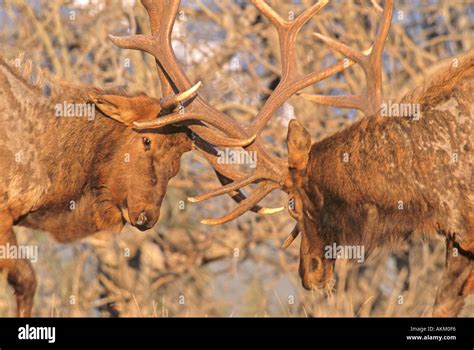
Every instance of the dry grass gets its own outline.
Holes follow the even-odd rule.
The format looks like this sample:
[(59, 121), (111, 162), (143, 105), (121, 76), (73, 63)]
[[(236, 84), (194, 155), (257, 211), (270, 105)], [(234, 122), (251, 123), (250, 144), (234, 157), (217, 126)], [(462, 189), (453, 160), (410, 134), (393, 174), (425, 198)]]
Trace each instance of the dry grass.
[[(29, 242), (41, 243), (42, 256), (48, 257), (39, 261), (35, 267), (39, 277), (39, 284), (34, 312), (35, 316), (69, 317), (110, 315), (105, 305), (113, 303), (124, 317), (222, 316), (275, 317), (367, 317), (371, 316), (388, 317), (403, 317), (407, 316), (430, 317), (436, 291), (434, 287), (441, 276), (444, 259), (444, 243), (417, 244), (408, 260), (404, 253), (397, 256), (384, 253), (363, 265), (339, 261), (336, 270), (336, 283), (330, 295), (323, 291), (306, 291), (301, 287), (294, 259), (290, 252), (286, 257), (287, 274), (280, 267), (262, 262), (248, 261), (235, 264), (233, 257), (204, 266), (195, 268), (182, 276), (173, 283), (146, 293), (141, 288), (136, 295), (134, 289), (128, 290), (115, 287), (115, 294), (104, 297), (100, 295), (100, 273), (97, 269), (97, 258), (89, 245), (77, 243), (66, 248), (52, 242), (44, 241), (44, 236), (23, 231), (19, 237)], [(3, 278), (0, 282), (0, 316), (14, 316), (14, 299)], [(462, 315), (472, 316), (474, 308), (473, 300), (468, 300)]]

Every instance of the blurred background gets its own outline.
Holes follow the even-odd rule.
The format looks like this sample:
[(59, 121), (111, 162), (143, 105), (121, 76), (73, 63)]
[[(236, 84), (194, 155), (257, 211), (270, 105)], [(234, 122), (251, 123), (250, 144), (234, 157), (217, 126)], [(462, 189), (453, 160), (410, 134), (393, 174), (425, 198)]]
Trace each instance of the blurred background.
[[(444, 267), (444, 241), (408, 242), (394, 252), (381, 252), (363, 264), (337, 261), (336, 282), (333, 294), (304, 291), (298, 275), (299, 238), (286, 252), (279, 248), (295, 223), (285, 211), (265, 218), (249, 213), (230, 223), (216, 227), (201, 226), (200, 219), (222, 215), (236, 204), (225, 197), (197, 204), (186, 203), (186, 198), (219, 185), (211, 168), (196, 151), (183, 156), (180, 174), (170, 182), (159, 222), (154, 229), (144, 233), (127, 226), (121, 234), (102, 234), (66, 246), (56, 243), (44, 233), (15, 227), (20, 243), (39, 244), (39, 261), (34, 265), (39, 283), (33, 316), (102, 316), (106, 317), (153, 316), (157, 317), (178, 316), (430, 316), (438, 282)], [(102, 87), (125, 85), (130, 92), (142, 91), (157, 98), (161, 96), (153, 58), (140, 52), (115, 48), (106, 38), (109, 33), (120, 35), (149, 32), (145, 9), (135, 0), (0, 0), (0, 54), (9, 59), (31, 60), (49, 79), (91, 84)], [(178, 58), (191, 80), (204, 82), (200, 94), (214, 106), (244, 123), (250, 121), (279, 81), (279, 56), (277, 35), (273, 27), (246, 0), (184, 0), (174, 29), (173, 44)], [(474, 46), (474, 2), (469, 0), (396, 1), (393, 22), (384, 54), (384, 92), (387, 99), (397, 100), (433, 73), (440, 64)], [(361, 49), (370, 48), (380, 16), (376, 6), (383, 6), (382, 0), (345, 0), (331, 2), (302, 29), (297, 43), (300, 68), (306, 73), (326, 67), (340, 59), (311, 34), (316, 31)], [(318, 141), (351, 124), (362, 116), (355, 112), (320, 106), (294, 96), (281, 108), (263, 133), (268, 148), (281, 157), (286, 157), (286, 129), (289, 119), (297, 117)], [(358, 66), (309, 88), (304, 92), (326, 94), (357, 93), (365, 87), (363, 72)], [(283, 16), (290, 20), (315, 1), (309, 0), (267, 1)], [(14, 296), (3, 277), (0, 281), (0, 316), (15, 316)], [(268, 206), (285, 205), (286, 196), (276, 192), (264, 201)], [(462, 315), (474, 316), (474, 301), (469, 299)]]

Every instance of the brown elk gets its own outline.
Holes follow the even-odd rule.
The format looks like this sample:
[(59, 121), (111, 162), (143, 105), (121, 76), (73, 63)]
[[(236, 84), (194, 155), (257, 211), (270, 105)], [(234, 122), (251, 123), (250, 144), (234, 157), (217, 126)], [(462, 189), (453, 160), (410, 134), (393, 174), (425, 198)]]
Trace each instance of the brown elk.
[[(151, 228), (159, 218), (160, 207), (168, 182), (179, 170), (181, 154), (191, 149), (191, 143), (184, 128), (167, 127), (151, 131), (134, 131), (130, 126), (133, 121), (155, 119), (160, 111), (192, 96), (194, 89), (160, 101), (143, 95), (126, 95), (118, 91), (106, 91), (85, 87), (54, 84), (51, 98), (43, 96), (40, 86), (33, 86), (8, 64), (0, 60), (0, 117), (2, 127), (0, 131), (0, 192), (2, 200), (0, 204), (0, 245), (17, 245), (12, 228), (14, 224), (50, 232), (59, 242), (69, 242), (103, 230), (120, 231), (126, 222), (142, 230)], [(0, 263), (0, 269), (7, 269), (8, 279), (17, 296), (18, 316), (30, 316), (36, 283), (34, 273), (29, 261), (2, 259)], [(55, 107), (56, 103), (90, 103), (91, 97), (98, 108), (94, 121), (79, 117), (57, 117)]]
[[(376, 248), (386, 246), (395, 241), (409, 241), (417, 236), (444, 236), (447, 243), (446, 267), (435, 302), (434, 316), (456, 316), (461, 310), (465, 296), (474, 290), (474, 275), (473, 264), (474, 242), (472, 128), (472, 101), (474, 90), (474, 49), (458, 59), (456, 66), (440, 70), (433, 79), (406, 96), (401, 102), (419, 105), (420, 115), (386, 117), (382, 115), (382, 52), (390, 27), (393, 10), (393, 0), (387, 0), (375, 41), (369, 50), (360, 52), (340, 42), (317, 33), (317, 38), (348, 58), (323, 70), (303, 76), (297, 69), (294, 45), (299, 29), (311, 16), (320, 11), (328, 1), (321, 1), (306, 10), (292, 22), (284, 20), (262, 0), (252, 0), (253, 5), (277, 28), (280, 46), (282, 71), (281, 81), (251, 124), (244, 127), (210, 107), (198, 97), (190, 103), (185, 112), (143, 123), (136, 123), (136, 128), (152, 128), (197, 120), (221, 130), (230, 137), (245, 140), (256, 139), (243, 148), (258, 152), (259, 161), (257, 171), (248, 175), (218, 164), (206, 145), (204, 153), (216, 170), (224, 186), (209, 193), (189, 199), (197, 202), (228, 193), (240, 203), (233, 211), (220, 218), (202, 221), (207, 224), (222, 224), (236, 218), (257, 205), (271, 191), (282, 188), (290, 197), (289, 213), (298, 222), (285, 244), (286, 248), (301, 232), (300, 274), (305, 289), (327, 287), (332, 278), (336, 259), (325, 254), (326, 248), (335, 245), (363, 245), (367, 255)], [(312, 145), (310, 135), (298, 121), (291, 120), (287, 137), (288, 161), (277, 159), (266, 151), (259, 140), (259, 134), (277, 109), (291, 96), (303, 88), (337, 73), (354, 64), (359, 64), (364, 70), (367, 86), (361, 95), (341, 96), (305, 95), (307, 99), (321, 104), (361, 110), (366, 116), (348, 128)], [(186, 89), (190, 84), (168, 48), (155, 42), (163, 35), (159, 29), (152, 37), (112, 38), (118, 46), (146, 51), (154, 55), (180, 89)], [(258, 184), (256, 189), (247, 199), (239, 190), (250, 184)], [(169, 12), (161, 15), (168, 19), (174, 15)], [(454, 104), (454, 110), (445, 108), (448, 103)]]
[[(168, 126), (146, 130), (133, 129), (133, 122), (154, 120), (173, 111), (177, 105), (193, 98), (201, 83), (181, 89), (168, 82), (168, 73), (158, 65), (164, 98), (156, 99), (143, 94), (130, 95), (121, 89), (103, 90), (95, 87), (53, 82), (46, 84), (42, 82), (31, 83), (32, 67), (26, 64), (20, 69), (0, 58), (0, 247), (17, 246), (13, 225), (24, 226), (49, 232), (58, 242), (70, 242), (100, 231), (120, 231), (127, 222), (141, 230), (152, 228), (159, 218), (161, 205), (168, 182), (179, 171), (181, 155), (192, 148), (191, 130), (198, 132), (201, 139), (220, 145), (240, 146), (251, 141), (226, 139), (214, 131), (199, 125), (187, 127)], [(22, 259), (2, 259), (0, 261), (0, 270), (6, 271), (9, 284), (15, 290), (18, 316), (30, 316), (36, 287), (36, 279), (30, 261)], [(95, 106), (93, 115), (58, 115), (58, 106), (84, 106), (88, 104)], [(147, 1), (145, 5), (161, 13), (166, 4)], [(161, 40), (171, 46), (171, 20), (168, 35)], [(156, 14), (151, 15), (153, 26), (158, 22), (152, 20)]]

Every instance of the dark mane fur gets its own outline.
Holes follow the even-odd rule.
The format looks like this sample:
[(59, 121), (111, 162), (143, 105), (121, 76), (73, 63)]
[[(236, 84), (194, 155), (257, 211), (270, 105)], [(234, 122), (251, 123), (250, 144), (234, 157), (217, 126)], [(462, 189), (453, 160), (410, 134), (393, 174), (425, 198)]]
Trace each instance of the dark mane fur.
[[(403, 117), (383, 117), (379, 115), (363, 118), (349, 127), (313, 145), (310, 156), (309, 176), (316, 183), (324, 198), (324, 224), (341, 244), (364, 244), (368, 252), (377, 247), (389, 246), (416, 236), (432, 237), (441, 232), (456, 232), (459, 243), (467, 239), (469, 216), (473, 211), (471, 194), (474, 186), (472, 179), (473, 165), (472, 151), (473, 147), (472, 109), (474, 68), (474, 50), (458, 58), (458, 67), (446, 67), (437, 72), (427, 83), (416, 88), (404, 97), (401, 101), (421, 104), (423, 114), (419, 120)], [(371, 222), (366, 219), (369, 211), (374, 209), (377, 217)], [(447, 110), (438, 108), (452, 99), (453, 108)], [(460, 161), (456, 163), (451, 161), (453, 153), (458, 153)], [(348, 154), (349, 162), (341, 161), (344, 154)], [(400, 200), (403, 204), (403, 210), (396, 210)]]

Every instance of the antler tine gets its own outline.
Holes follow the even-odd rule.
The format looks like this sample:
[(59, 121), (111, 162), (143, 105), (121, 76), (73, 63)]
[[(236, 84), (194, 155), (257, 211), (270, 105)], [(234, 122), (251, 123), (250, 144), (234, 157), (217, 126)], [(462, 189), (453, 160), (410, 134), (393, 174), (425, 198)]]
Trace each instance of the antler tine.
[(144, 51), (153, 55), (154, 55), (155, 49), (153, 40), (148, 36), (140, 34), (120, 37), (109, 34), (108, 36), (112, 43), (118, 47), (125, 49), (140, 50)]
[(323, 95), (312, 95), (302, 94), (302, 96), (308, 100), (322, 104), (343, 108), (352, 108), (360, 110), (366, 115), (373, 115), (379, 110), (382, 102), (382, 60), (383, 48), (390, 28), (393, 11), (393, 0), (387, 0), (386, 5), (383, 11), (381, 23), (378, 28), (376, 38), (371, 49), (360, 52), (334, 39), (330, 38), (318, 33), (313, 34), (319, 39), (335, 50), (350, 58), (361, 65), (364, 71), (367, 87), (364, 95), (325, 96)]
[(187, 127), (195, 134), (208, 143), (212, 145), (223, 147), (244, 147), (248, 146), (254, 142), (256, 138), (256, 134), (246, 139), (231, 138), (222, 134), (218, 133), (211, 129), (203, 125), (197, 124), (187, 124)]
[(300, 232), (300, 230), (297, 223), (292, 230), (289, 235), (283, 243), (281, 247), (283, 249), (287, 249), (293, 242), (299, 234)]
[[(195, 146), (202, 151), (204, 156), (214, 169), (219, 181), (224, 187), (235, 182), (238, 184), (232, 188), (226, 187), (225, 191), (219, 195), (226, 193), (236, 202), (239, 203), (246, 199), (246, 197), (240, 190), (242, 182), (250, 175), (239, 171), (234, 168), (230, 168), (219, 163), (215, 154), (217, 152), (210, 144), (200, 142), (198, 138), (195, 142)], [(284, 207), (272, 208), (266, 208), (255, 205), (249, 210), (263, 215), (272, 214), (280, 211), (284, 209)], [(253, 175), (255, 182), (259, 179), (258, 173)], [(274, 179), (275, 183), (278, 179)]]
[(369, 96), (371, 95), (375, 95), (376, 99), (379, 103), (374, 107), (378, 110), (382, 101), (382, 61), (383, 49), (390, 30), (393, 12), (393, 0), (387, 0), (382, 16), (382, 19), (378, 29), (375, 42), (373, 46), (373, 49), (370, 55), (370, 63), (369, 67), (373, 69), (370, 70), (372, 80), (369, 80), (374, 84), (369, 84), (368, 91)]
[[(173, 124), (176, 124), (188, 121), (193, 121), (198, 120), (206, 122), (211, 125), (217, 127), (223, 126), (218, 120), (208, 115), (201, 115), (200, 113), (186, 112), (182, 112), (180, 111), (154, 120), (143, 122), (136, 122), (133, 124), (135, 129), (145, 129), (158, 128)], [(211, 144), (218, 146), (229, 147), (244, 147), (253, 143), (256, 139), (256, 135), (244, 138), (230, 138), (222, 135), (202, 125), (192, 125), (188, 124), (187, 126), (200, 137)]]
[(254, 174), (241, 180), (232, 182), (219, 188), (205, 194), (194, 197), (190, 197), (187, 199), (191, 202), (198, 202), (210, 199), (234, 191), (241, 189), (241, 188), (253, 183), (257, 183), (263, 180), (275, 181), (273, 177), (269, 174), (261, 173), (259, 174)]
[(239, 181), (235, 181), (221, 187), (205, 194), (194, 197), (188, 197), (188, 201), (195, 203), (195, 202), (199, 202), (213, 198), (230, 192), (235, 191), (256, 181), (259, 177), (256, 175), (252, 175)]
[(335, 50), (355, 61), (357, 63), (363, 66), (367, 64), (368, 60), (366, 56), (359, 51), (352, 48), (338, 41), (331, 38), (325, 36), (319, 33), (313, 33), (314, 36), (323, 41), (329, 46)]
[(275, 27), (279, 28), (284, 26), (288, 22), (284, 20), (283, 20), (279, 14), (270, 6), (263, 0), (251, 0), (252, 4), (258, 9), (260, 13), (264, 15)]
[(201, 87), (202, 83), (200, 81), (197, 83), (189, 89), (181, 93), (174, 95), (169, 95), (161, 98), (160, 100), (160, 104), (163, 109), (175, 106), (179, 103), (187, 100), (194, 96), (197, 92), (197, 90)]
[(232, 125), (226, 124), (226, 120), (216, 120), (213, 116), (199, 113), (191, 112), (183, 112), (179, 111), (163, 117), (158, 118), (154, 120), (139, 123), (135, 122), (134, 125), (135, 128), (140, 129), (158, 128), (163, 127), (167, 125), (179, 123), (192, 120), (197, 120), (205, 122), (215, 127), (231, 127)]
[[(211, 115), (189, 112), (178, 112), (168, 115), (168, 116), (145, 122), (134, 122), (134, 128), (139, 129), (159, 128), (168, 125), (197, 120), (205, 122), (212, 126), (219, 128), (226, 127), (225, 120), (218, 120)], [(231, 138), (220, 134), (202, 125), (190, 125), (186, 125), (201, 138), (213, 145), (225, 147), (245, 147), (250, 145), (256, 140), (256, 134), (249, 137), (241, 138)], [(230, 128), (233, 126), (226, 126)]]
[[(284, 207), (272, 208), (265, 208), (260, 206), (256, 204), (250, 209), (251, 211), (262, 215), (266, 215), (276, 213), (284, 209)], [(228, 193), (235, 202), (239, 203), (247, 198), (246, 197), (240, 190), (241, 189), (233, 191), (229, 191)], [(222, 185), (225, 186), (233, 181), (228, 178), (227, 178), (221, 174), (216, 170), (216, 173), (219, 180)]]
[(233, 220), (237, 218), (242, 215), (253, 207), (271, 192), (276, 189), (281, 187), (278, 184), (266, 182), (262, 182), (259, 186), (249, 197), (241, 201), (237, 207), (233, 210), (227, 214), (221, 217), (213, 219), (206, 219), (201, 221), (201, 223), (209, 225), (214, 225), (223, 224)]

